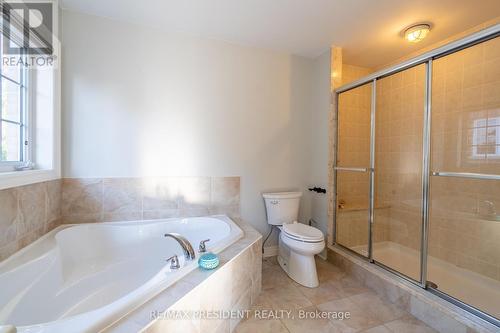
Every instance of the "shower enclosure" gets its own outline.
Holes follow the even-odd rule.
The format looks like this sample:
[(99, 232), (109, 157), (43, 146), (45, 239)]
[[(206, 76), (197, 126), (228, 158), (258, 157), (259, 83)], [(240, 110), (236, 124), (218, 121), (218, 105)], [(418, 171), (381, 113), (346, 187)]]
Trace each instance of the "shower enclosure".
[(373, 74), (339, 88), (335, 92), (337, 100), (337, 147), (335, 171), (336, 183), (336, 208), (334, 235), (335, 243), (400, 276), (470, 311), (500, 327), (500, 65), (500, 25), (496, 25), (396, 66)]

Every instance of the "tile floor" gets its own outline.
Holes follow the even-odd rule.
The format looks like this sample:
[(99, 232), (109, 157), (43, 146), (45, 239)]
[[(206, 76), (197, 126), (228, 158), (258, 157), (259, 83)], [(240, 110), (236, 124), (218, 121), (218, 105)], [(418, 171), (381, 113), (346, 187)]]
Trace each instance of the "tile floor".
[[(287, 333), (342, 332), (389, 333), (393, 332), (404, 333), (428, 333), (436, 331), (395, 305), (379, 297), (376, 293), (362, 285), (354, 279), (345, 275), (340, 269), (325, 261), (317, 258), (317, 265), (320, 287), (312, 289), (301, 286), (289, 278), (276, 262), (276, 257), (264, 259), (262, 279), (262, 291), (256, 303), (252, 306), (251, 316), (237, 326), (235, 332), (240, 333), (253, 333), (282, 332)], [(312, 312), (316, 310), (337, 312), (341, 311), (350, 312), (350, 319), (298, 319), (301, 310)], [(282, 318), (274, 318), (262, 319), (264, 312), (261, 310), (285, 310), (292, 311), (290, 317), (285, 314)]]

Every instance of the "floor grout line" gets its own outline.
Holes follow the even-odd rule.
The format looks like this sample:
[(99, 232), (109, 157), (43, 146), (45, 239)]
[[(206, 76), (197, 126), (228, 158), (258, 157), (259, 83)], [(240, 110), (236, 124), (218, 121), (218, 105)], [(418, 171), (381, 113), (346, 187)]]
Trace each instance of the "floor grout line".
[[(356, 283), (352, 284), (350, 281), (344, 280), (344, 276), (342, 271), (332, 270), (332, 278), (322, 279), (319, 285), (334, 282), (339, 284), (348, 283), (343, 288), (351, 289), (341, 296), (333, 298), (317, 304), (314, 300), (314, 293), (308, 296), (307, 290), (303, 288), (287, 276), (277, 263), (264, 260), (263, 273), (263, 282), (267, 276), (272, 276), (270, 287), (263, 289), (261, 293), (264, 303), (268, 305), (261, 307), (264, 309), (275, 310), (285, 310), (276, 305), (287, 301), (287, 298), (280, 300), (279, 291), (285, 286), (297, 293), (297, 297), (303, 300), (305, 304), (306, 300), (311, 305), (294, 305), (290, 310), (295, 312), (301, 310), (307, 309), (318, 310), (321, 306), (331, 302), (348, 300), (353, 308), (345, 311), (351, 311), (355, 308), (357, 313), (369, 313), (372, 318), (376, 321), (378, 316), (377, 311), (371, 311), (365, 307), (360, 305), (359, 302), (365, 301), (361, 298), (355, 301), (354, 297), (365, 294), (367, 303), (371, 300), (377, 304), (380, 302), (387, 305), (389, 309), (393, 306), (397, 307), (401, 311), (401, 315), (385, 322), (369, 323), (361, 324), (368, 326), (360, 328), (361, 333), (376, 327), (381, 326), (391, 332), (396, 332), (385, 325), (395, 322), (400, 321), (404, 318), (414, 319), (416, 324), (432, 331), (430, 327), (391, 301), (383, 298), (371, 289), (361, 285), (358, 291)], [(281, 326), (286, 332), (291, 333), (292, 328), (287, 325), (296, 326), (296, 321), (301, 319), (294, 318), (287, 324), (286, 317), (277, 318)], [(318, 263), (318, 271), (324, 269), (328, 270), (334, 267), (332, 264)], [(332, 318), (326, 318), (325, 325), (335, 328), (337, 326)], [(270, 292), (278, 299), (274, 300), (265, 295)], [(256, 330), (258, 330), (259, 322), (251, 324), (257, 326)], [(284, 285), (281, 279), (287, 279)], [(293, 302), (301, 303), (300, 299)], [(308, 332), (307, 327), (302, 332)], [(341, 274), (340, 278), (334, 275)], [(273, 276), (274, 274), (278, 274), (280, 276)], [(406, 324), (413, 325), (410, 322)], [(369, 298), (370, 294), (373, 298)], [(405, 324), (403, 320), (402, 324)]]

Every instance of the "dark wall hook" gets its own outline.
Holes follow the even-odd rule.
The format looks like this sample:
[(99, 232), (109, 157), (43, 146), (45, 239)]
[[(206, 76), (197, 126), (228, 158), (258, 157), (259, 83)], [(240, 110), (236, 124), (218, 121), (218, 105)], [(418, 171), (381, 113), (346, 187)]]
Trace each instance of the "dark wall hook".
[(309, 188), (308, 190), (313, 192), (320, 193), (326, 193), (326, 189), (319, 187), (312, 187), (314, 188)]

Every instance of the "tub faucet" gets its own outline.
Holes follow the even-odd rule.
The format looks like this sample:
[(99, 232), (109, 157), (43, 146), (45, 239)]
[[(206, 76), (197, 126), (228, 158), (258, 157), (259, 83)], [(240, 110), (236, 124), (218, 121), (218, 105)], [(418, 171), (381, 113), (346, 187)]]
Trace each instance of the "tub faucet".
[(184, 237), (179, 234), (175, 233), (168, 233), (163, 236), (172, 238), (178, 242), (182, 248), (184, 253), (184, 256), (186, 260), (194, 260), (195, 258), (195, 253), (192, 246), (188, 240)]
[(489, 214), (492, 215), (496, 215), (496, 209), (494, 203), (491, 201), (485, 201), (485, 202), (488, 206), (489, 210)]

